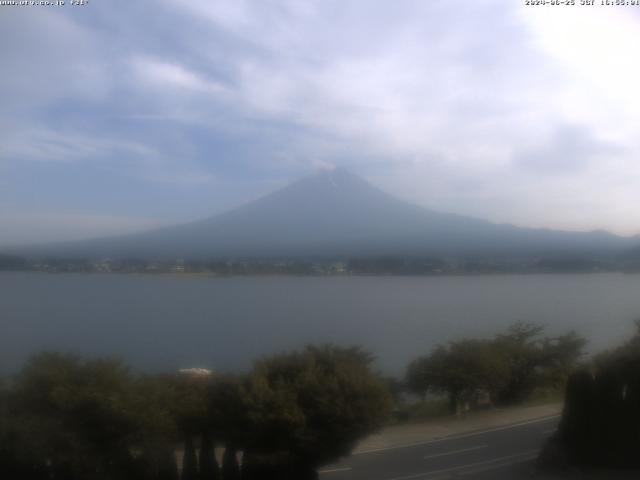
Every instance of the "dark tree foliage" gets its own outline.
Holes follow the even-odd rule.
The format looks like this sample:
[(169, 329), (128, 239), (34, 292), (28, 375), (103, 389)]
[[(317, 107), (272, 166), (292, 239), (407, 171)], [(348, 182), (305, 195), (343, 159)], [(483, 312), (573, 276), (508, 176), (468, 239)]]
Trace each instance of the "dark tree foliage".
[(539, 368), (541, 372), (540, 378), (543, 384), (553, 387), (561, 387), (565, 385), (568, 377), (575, 369), (579, 360), (583, 355), (587, 341), (576, 333), (572, 331), (566, 334), (555, 337), (546, 337), (543, 339), (540, 347), (543, 353), (542, 357), (543, 359)]
[(548, 357), (542, 345), (543, 341), (540, 336), (544, 329), (542, 326), (528, 323), (516, 323), (510, 327), (506, 333), (498, 336), (495, 341), (496, 347), (504, 356), (509, 372), (508, 381), (499, 393), (499, 401), (503, 403), (517, 403), (527, 398), (539, 384), (541, 370)]
[(176, 412), (182, 401), (170, 376), (136, 377), (121, 362), (110, 360), (83, 360), (74, 356), (55, 353), (43, 353), (33, 357), (15, 378), (4, 398), (0, 420), (0, 463), (5, 471), (13, 472), (11, 478), (30, 478), (98, 480), (158, 479), (177, 480), (177, 468), (173, 451), (180, 438)]
[(505, 357), (510, 371), (509, 381), (499, 394), (499, 400), (503, 403), (515, 403), (525, 400), (537, 387), (545, 387), (558, 388), (564, 385), (569, 374), (576, 366), (582, 354), (587, 341), (573, 332), (555, 337), (543, 337), (544, 327), (529, 323), (516, 323), (508, 329), (507, 334), (499, 335), (495, 340), (495, 346)]
[(592, 374), (586, 370), (582, 370), (570, 375), (566, 387), (564, 411), (559, 430), (562, 441), (572, 446), (568, 453), (572, 461), (582, 463), (591, 456), (590, 443), (595, 433), (592, 427), (591, 419), (594, 409), (592, 402), (594, 387), (594, 380)]
[[(316, 468), (349, 452), (357, 440), (380, 424), (389, 410), (390, 398), (385, 381), (370, 370), (371, 357), (359, 349), (328, 347), (309, 347), (303, 351), (267, 358), (257, 363), (249, 376), (241, 378), (219, 376), (210, 378), (175, 375), (132, 375), (122, 363), (111, 360), (85, 360), (69, 355), (46, 353), (33, 357), (7, 388), (0, 383), (0, 471), (3, 477), (35, 480), (178, 480), (176, 452), (183, 444), (182, 479), (239, 480), (241, 473), (237, 451), (246, 451), (243, 478), (301, 480), (317, 478)], [(215, 458), (213, 437), (226, 448), (220, 469)], [(200, 456), (195, 453), (199, 444)]]
[(160, 480), (178, 480), (179, 477), (175, 454), (171, 449), (167, 448), (159, 452), (159, 458), (157, 462), (157, 468), (154, 473), (150, 474), (149, 478)]
[(473, 404), (477, 402), (479, 392), (483, 391), (494, 394), (507, 383), (508, 370), (502, 358), (494, 348), (491, 342), (483, 340), (463, 340), (451, 343), (447, 347), (439, 346), (429, 356), (421, 358), (413, 362), (410, 366), (407, 379), (414, 389), (422, 393), (428, 390), (449, 395), (451, 413), (460, 413), (463, 404)]
[(295, 469), (300, 478), (311, 478), (318, 466), (334, 460), (350, 452), (357, 440), (375, 429), (388, 414), (390, 407), (390, 397), (383, 380), (370, 370), (371, 356), (356, 348), (325, 347), (307, 347), (304, 351), (270, 357), (256, 364), (247, 384), (247, 404), (250, 436), (246, 440), (246, 448), (255, 454), (276, 456), (285, 454), (289, 457), (287, 469)]
[(411, 362), (407, 368), (405, 376), (405, 384), (408, 391), (420, 397), (422, 401), (424, 401), (429, 390), (432, 386), (433, 379), (430, 373), (430, 365), (427, 357), (419, 357)]
[(184, 444), (184, 451), (181, 480), (197, 480), (198, 476), (198, 462), (195, 448), (192, 436), (187, 434)]
[(246, 383), (244, 378), (231, 376), (219, 376), (208, 386), (208, 417), (206, 425), (210, 431), (214, 433), (216, 439), (225, 445), (243, 445), (249, 428)]
[(556, 452), (555, 459), (561, 458), (569, 465), (581, 465), (605, 467), (640, 467), (640, 323), (639, 330), (635, 337), (618, 349), (598, 355), (591, 370), (577, 372), (571, 375), (567, 384), (565, 407), (557, 436), (544, 449), (543, 456), (551, 457), (548, 452)]
[(211, 434), (205, 431), (202, 436), (199, 460), (199, 464), (200, 480), (220, 480), (220, 470), (215, 456), (214, 445)]
[(287, 470), (291, 460), (289, 456), (280, 454), (261, 455), (249, 451), (245, 451), (242, 464), (242, 480), (278, 480), (286, 478), (297, 478), (295, 477), (287, 477), (288, 472)]
[(240, 468), (237, 457), (237, 451), (234, 447), (227, 446), (224, 451), (222, 465), (222, 478), (225, 480), (240, 480)]
[(542, 337), (543, 327), (531, 324), (518, 323), (510, 327), (506, 332), (490, 340), (466, 339), (451, 342), (445, 346), (438, 346), (429, 355), (416, 359), (408, 366), (405, 381), (410, 391), (424, 398), (427, 392), (443, 393), (449, 396), (452, 412), (459, 413), (462, 405), (474, 406), (481, 394), (488, 396), (490, 402), (508, 404), (518, 403), (529, 397), (536, 388), (544, 387), (557, 388), (563, 385), (572, 368), (576, 366), (586, 341), (572, 332), (558, 337)]
[(315, 468), (307, 463), (301, 462), (288, 453), (268, 454), (257, 454), (250, 452), (245, 452), (242, 465), (242, 480), (288, 480), (292, 479), (301, 480), (317, 480), (319, 477)]
[(32, 358), (16, 380), (9, 402), (8, 415), (11, 420), (4, 433), (13, 437), (12, 447), (14, 456), (18, 457), (18, 464), (25, 463), (32, 470), (46, 470), (50, 476), (72, 479), (89, 479), (126, 478), (133, 473), (134, 462), (127, 444), (136, 428), (134, 416), (129, 408), (131, 377), (126, 367), (118, 362), (105, 360), (84, 362), (73, 356), (45, 353)]
[(143, 462), (146, 474), (152, 478), (158, 477), (174, 480), (178, 478), (178, 474), (175, 455), (175, 446), (184, 440), (184, 435), (180, 427), (177, 412), (182, 399), (176, 386), (175, 375), (154, 375), (138, 377), (134, 382), (132, 386), (134, 397), (132, 408), (135, 413), (135, 419), (137, 427), (132, 443)]
[(203, 422), (208, 421), (209, 405), (209, 398), (208, 394), (212, 380), (207, 376), (201, 376), (186, 374), (182, 374), (169, 377), (174, 389), (177, 400), (173, 406), (173, 415), (177, 420), (178, 426), (185, 436), (200, 434), (203, 427)]

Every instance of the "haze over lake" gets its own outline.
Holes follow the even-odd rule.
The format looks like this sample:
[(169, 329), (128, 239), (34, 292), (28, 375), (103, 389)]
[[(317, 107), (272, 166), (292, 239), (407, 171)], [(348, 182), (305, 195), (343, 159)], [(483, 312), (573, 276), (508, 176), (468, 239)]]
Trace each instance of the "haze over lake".
[(541, 322), (548, 325), (549, 333), (560, 333), (573, 328), (588, 338), (590, 352), (618, 343), (633, 332), (633, 319), (640, 317), (640, 276), (619, 274), (563, 275), (517, 275), (426, 277), (217, 277), (175, 276), (0, 273), (0, 312), (2, 320), (0, 340), (0, 370), (11, 371), (19, 367), (29, 354), (45, 349), (70, 351), (91, 355), (117, 355), (137, 368), (153, 371), (199, 366), (223, 370), (246, 369), (257, 356), (321, 341), (361, 345), (378, 356), (378, 367), (388, 373), (400, 373), (413, 357), (428, 352), (433, 345), (463, 336), (492, 335), (516, 320)]

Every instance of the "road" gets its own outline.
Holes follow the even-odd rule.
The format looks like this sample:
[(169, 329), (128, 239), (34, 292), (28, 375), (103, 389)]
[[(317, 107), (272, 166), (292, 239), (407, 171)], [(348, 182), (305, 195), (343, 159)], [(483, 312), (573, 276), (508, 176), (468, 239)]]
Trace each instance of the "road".
[(364, 451), (346, 458), (342, 462), (325, 468), (320, 471), (320, 480), (430, 480), (462, 477), (481, 480), (529, 478), (532, 474), (534, 461), (544, 441), (554, 432), (560, 416), (553, 416), (485, 430), (457, 435), (405, 446)]

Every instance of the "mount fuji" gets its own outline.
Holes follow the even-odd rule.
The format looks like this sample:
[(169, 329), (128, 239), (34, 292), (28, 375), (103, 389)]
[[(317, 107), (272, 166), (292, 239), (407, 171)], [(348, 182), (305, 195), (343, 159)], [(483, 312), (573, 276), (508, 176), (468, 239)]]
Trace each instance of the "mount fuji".
[(637, 238), (622, 237), (602, 231), (578, 232), (525, 228), (430, 210), (398, 199), (373, 186), (361, 178), (341, 168), (329, 171), (322, 171), (297, 181), (275, 192), (223, 214), (190, 223), (157, 229), (138, 234), (48, 245), (30, 249), (30, 254), (104, 258), (211, 258), (236, 257), (256, 258), (369, 256), (384, 255), (413, 256), (473, 256), (496, 257), (609, 256), (618, 254), (640, 244)]

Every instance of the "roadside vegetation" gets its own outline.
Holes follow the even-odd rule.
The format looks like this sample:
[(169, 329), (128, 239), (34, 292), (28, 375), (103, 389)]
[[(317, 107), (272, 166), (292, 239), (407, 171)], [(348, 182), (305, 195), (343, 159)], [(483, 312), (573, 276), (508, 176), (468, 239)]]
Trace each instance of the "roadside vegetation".
[(359, 440), (391, 421), (415, 420), (445, 415), (461, 415), (472, 410), (495, 406), (515, 405), (551, 397), (562, 389), (570, 372), (579, 364), (586, 341), (573, 333), (549, 338), (541, 326), (519, 323), (490, 339), (460, 339), (438, 347), (410, 363), (404, 379), (383, 378), (372, 369), (373, 356), (356, 347), (316, 346), (258, 359), (249, 373), (234, 376), (193, 369), (171, 374), (138, 374), (116, 359), (87, 359), (49, 351), (33, 356), (17, 374), (0, 382), (0, 476), (28, 480), (159, 480), (316, 479), (318, 468), (349, 454)]
[(538, 398), (551, 397), (563, 389), (568, 376), (577, 365), (584, 353), (585, 340), (573, 332), (554, 337), (544, 336), (544, 327), (529, 323), (516, 323), (500, 334), (490, 339), (461, 339), (437, 347), (427, 355), (417, 358), (408, 366), (405, 378), (407, 389), (422, 400), (411, 407), (415, 413), (425, 408), (437, 411), (443, 409), (443, 401), (447, 404), (449, 413), (459, 415), (468, 411), (484, 407), (516, 405)]
[[(25, 480), (56, 479), (66, 480), (149, 479), (159, 480), (266, 479), (317, 478), (316, 468), (348, 454), (358, 439), (373, 431), (385, 420), (390, 408), (390, 398), (384, 383), (370, 368), (371, 357), (359, 349), (324, 346), (265, 358), (257, 362), (249, 374), (239, 377), (193, 374), (171, 375), (134, 375), (123, 363), (113, 360), (84, 360), (70, 355), (47, 353), (37, 355), (11, 380), (3, 382), (0, 400), (0, 477)], [(214, 452), (215, 446), (225, 449), (220, 463)], [(176, 459), (176, 450), (183, 451), (180, 473)]]
[(602, 468), (640, 468), (640, 320), (635, 335), (620, 347), (601, 353), (571, 375), (567, 383), (564, 412), (557, 432), (546, 445), (539, 459), (540, 467), (562, 469), (595, 467)]

